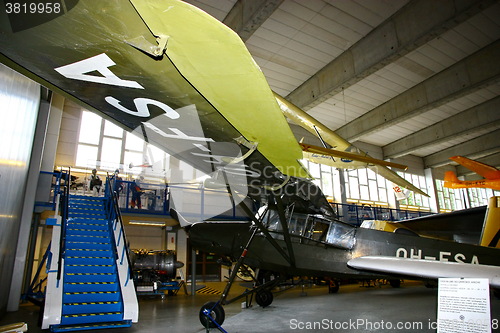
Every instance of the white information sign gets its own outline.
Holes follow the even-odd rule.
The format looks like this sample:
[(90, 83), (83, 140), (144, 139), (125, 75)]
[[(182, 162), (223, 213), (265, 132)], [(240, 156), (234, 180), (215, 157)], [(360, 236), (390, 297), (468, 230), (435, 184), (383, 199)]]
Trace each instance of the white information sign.
[(489, 290), (489, 279), (461, 278), (439, 278), (438, 301), (438, 326), (437, 333), (491, 333), (490, 303)]

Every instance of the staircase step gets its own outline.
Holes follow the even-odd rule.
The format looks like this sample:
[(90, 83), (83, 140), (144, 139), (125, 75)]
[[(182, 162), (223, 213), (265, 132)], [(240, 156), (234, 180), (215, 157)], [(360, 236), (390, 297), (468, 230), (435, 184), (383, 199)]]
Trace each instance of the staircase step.
[(61, 316), (61, 324), (64, 325), (74, 324), (95, 323), (102, 322), (123, 321), (123, 314), (120, 312), (103, 312), (101, 313), (95, 313), (79, 314), (65, 315)]
[(70, 200), (77, 200), (94, 201), (104, 201), (105, 199), (104, 197), (84, 196), (86, 195), (71, 195), (70, 198)]
[(69, 208), (69, 213), (80, 213), (87, 212), (90, 214), (104, 214), (106, 211), (103, 205), (90, 205), (79, 204), (75, 205), (71, 205), (67, 208)]
[(116, 274), (112, 273), (67, 273), (66, 271), (65, 276), (65, 282), (117, 282), (117, 278)]
[(80, 256), (101, 257), (112, 257), (113, 255), (111, 248), (103, 249), (92, 249), (72, 248), (68, 248), (68, 244), (67, 243), (65, 252), (66, 256)]
[(66, 231), (66, 235), (83, 235), (102, 236), (109, 236), (109, 232), (108, 230), (90, 229), (71, 228), (67, 228)]
[(66, 283), (65, 281), (63, 288), (63, 292), (99, 292), (118, 291), (119, 287), (117, 282), (72, 282)]
[(62, 310), (62, 315), (83, 314), (91, 313), (114, 312), (119, 312), (123, 311), (123, 306), (122, 302), (116, 301), (108, 301), (104, 302), (86, 302), (68, 303), (64, 303)]
[(68, 265), (112, 265), (115, 263), (115, 259), (112, 257), (107, 256), (101, 257), (93, 257), (86, 255), (87, 256), (80, 255), (82, 256), (66, 256), (65, 259), (65, 264)]
[(69, 221), (75, 223), (93, 224), (103, 225), (107, 225), (108, 223), (107, 219), (106, 221), (98, 220), (94, 221), (90, 221), (87, 219), (82, 219), (78, 217), (72, 217), (74, 218), (70, 218)]
[(116, 273), (116, 270), (114, 265), (86, 265), (82, 264), (70, 265), (66, 264), (65, 267), (65, 273), (79, 273), (83, 272), (90, 273)]
[(78, 249), (99, 250), (110, 250), (111, 248), (111, 243), (109, 242), (100, 242), (78, 241), (71, 241), (67, 240), (66, 243), (66, 247), (72, 249)]
[(76, 234), (68, 234), (70, 235), (66, 235), (66, 241), (74, 241), (93, 242), (102, 243), (106, 242), (110, 242), (110, 238), (109, 235), (105, 236), (90, 235)]
[(92, 222), (107, 223), (107, 219), (105, 218), (88, 217), (80, 216), (82, 217), (72, 217), (70, 218), (77, 219), (83, 221)]
[(71, 218), (78, 218), (90, 220), (100, 220), (98, 221), (106, 220), (106, 214), (93, 213), (93, 212), (86, 211), (82, 211), (80, 212), (69, 212), (68, 217)]
[(69, 205), (70, 210), (73, 209), (88, 209), (103, 210), (105, 206), (104, 206), (103, 202), (99, 203), (95, 203), (82, 201), (78, 201), (72, 202), (70, 200)]
[(91, 300), (94, 302), (103, 302), (116, 301), (120, 301), (120, 293), (117, 291), (113, 291), (109, 292), (67, 292), (63, 293), (63, 303), (87, 302)]
[(106, 223), (95, 223), (75, 222), (72, 221), (68, 222), (67, 227), (69, 229), (80, 229), (97, 230), (108, 231), (109, 229), (108, 224)]
[(78, 213), (87, 212), (91, 214), (104, 214), (106, 211), (104, 207), (103, 206), (93, 205), (88, 205), (78, 204), (76, 205), (70, 205), (68, 208), (68, 212), (69, 214), (74, 213)]

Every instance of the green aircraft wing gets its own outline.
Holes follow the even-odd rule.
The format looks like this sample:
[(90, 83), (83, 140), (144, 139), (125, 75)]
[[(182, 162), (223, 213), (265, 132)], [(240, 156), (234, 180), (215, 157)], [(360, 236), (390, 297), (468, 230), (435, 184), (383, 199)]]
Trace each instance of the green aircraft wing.
[[(295, 177), (310, 177), (298, 160), (302, 158), (302, 153), (262, 73), (243, 43), (233, 31), (209, 15), (195, 7), (177, 0), (119, 1), (103, 1), (82, 0), (66, 2), (59, 12), (50, 14), (0, 13), (0, 61), (38, 82), (91, 110), (96, 111), (123, 127), (140, 135), (146, 140), (207, 173), (213, 172), (223, 164), (234, 168), (234, 173), (242, 174), (258, 185), (276, 185), (283, 181), (277, 173)], [(244, 168), (233, 166), (234, 161), (243, 161)]]

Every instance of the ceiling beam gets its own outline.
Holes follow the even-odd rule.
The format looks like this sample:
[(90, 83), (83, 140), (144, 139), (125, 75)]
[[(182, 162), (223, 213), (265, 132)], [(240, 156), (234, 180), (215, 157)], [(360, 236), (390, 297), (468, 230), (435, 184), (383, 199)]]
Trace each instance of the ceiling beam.
[(482, 157), (500, 152), (500, 143), (498, 139), (500, 136), (500, 129), (499, 129), (457, 145), (427, 156), (423, 158), (425, 168), (435, 168), (453, 163), (449, 158), (450, 157), (460, 155), (465, 156), (471, 159), (478, 159)]
[(238, 0), (226, 16), (222, 22), (237, 33), (243, 41), (248, 40), (253, 34), (271, 15), (281, 4), (284, 0)]
[(439, 122), (391, 143), (383, 147), (384, 158), (395, 158), (410, 154), (420, 149), (454, 139), (461, 136), (470, 135), (478, 131), (484, 130), (488, 128), (499, 127), (500, 123), (500, 95), (483, 103), (445, 119)]
[(338, 129), (336, 133), (351, 142), (359, 140), (364, 136), (371, 134), (409, 119), (420, 114), (445, 104), (451, 101), (497, 82), (500, 78), (500, 66), (497, 65), (500, 58), (500, 42), (498, 40), (422, 82), (407, 90), (383, 104), (375, 108)]
[(470, 18), (496, 2), (489, 0), (479, 1), (475, 0), (453, 1), (449, 0), (445, 1), (414, 0), (409, 3), (324, 67), (288, 95), (286, 99), (305, 110), (308, 110), (387, 65), (402, 57), (422, 45)]

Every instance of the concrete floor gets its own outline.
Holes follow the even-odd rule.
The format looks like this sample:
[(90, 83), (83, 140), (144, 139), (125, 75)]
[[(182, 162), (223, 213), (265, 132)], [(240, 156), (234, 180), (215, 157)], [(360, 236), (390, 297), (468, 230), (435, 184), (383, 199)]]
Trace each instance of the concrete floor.
[[(436, 332), (435, 326), (437, 303), (437, 289), (426, 289), (421, 283), (408, 281), (403, 283), (401, 288), (395, 289), (387, 285), (379, 287), (362, 287), (358, 284), (346, 285), (342, 286), (338, 294), (328, 294), (326, 287), (313, 286), (297, 287), (275, 294), (274, 302), (268, 307), (262, 308), (256, 305), (246, 309), (241, 308), (242, 299), (225, 306), (226, 319), (222, 327), (229, 333), (262, 332), (385, 332)], [(114, 333), (145, 333), (188, 332), (197, 333), (208, 332), (201, 325), (198, 318), (200, 308), (204, 303), (218, 299), (217, 295), (200, 294), (194, 297), (186, 294), (181, 290), (178, 295), (167, 297), (163, 300), (158, 297), (140, 297), (140, 320), (130, 328), (112, 329)], [(16, 312), (9, 313), (0, 320), (0, 325), (22, 321), (28, 322), (29, 333), (45, 332), (37, 327), (38, 308), (26, 303)], [(500, 301), (491, 296), (491, 319), (500, 319)], [(222, 291), (224, 283), (206, 283), (206, 286)], [(232, 294), (244, 290), (242, 286), (236, 286)], [(110, 329), (89, 331), (96, 333), (110, 332)], [(395, 329), (398, 324), (406, 325), (407, 329)], [(316, 328), (308, 328), (316, 322)], [(220, 332), (216, 328), (209, 332)]]

